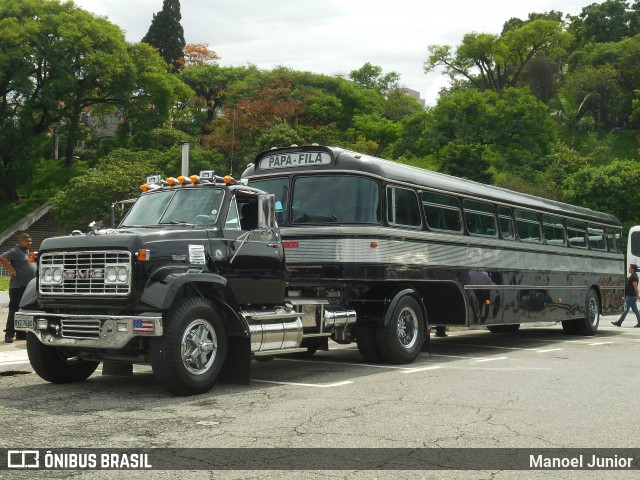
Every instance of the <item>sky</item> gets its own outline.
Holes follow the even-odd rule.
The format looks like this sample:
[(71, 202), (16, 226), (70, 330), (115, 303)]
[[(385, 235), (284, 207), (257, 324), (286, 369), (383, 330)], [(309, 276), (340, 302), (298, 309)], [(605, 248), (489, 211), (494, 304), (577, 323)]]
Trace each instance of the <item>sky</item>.
[[(440, 89), (448, 83), (448, 78), (438, 72), (424, 74), (423, 65), (428, 56), (428, 46), (434, 44), (458, 45), (464, 35), (471, 32), (499, 34), (504, 23), (512, 17), (526, 19), (531, 12), (543, 13), (553, 10), (577, 16), (585, 6), (602, 1), (586, 0), (529, 0), (525, 2), (510, 0), (456, 0), (451, 2), (442, 0), (180, 0), (183, 25), (186, 43), (205, 43), (221, 57), (219, 64), (225, 66), (254, 65), (264, 70), (282, 66), (297, 70), (332, 75), (348, 75), (368, 62), (381, 67), (384, 74), (394, 71), (400, 75), (400, 85), (417, 91), (428, 105), (434, 105)], [(75, 0), (76, 5), (97, 15), (106, 17), (113, 23), (122, 28), (129, 42), (139, 42), (146, 33), (154, 15), (162, 9), (163, 0)]]

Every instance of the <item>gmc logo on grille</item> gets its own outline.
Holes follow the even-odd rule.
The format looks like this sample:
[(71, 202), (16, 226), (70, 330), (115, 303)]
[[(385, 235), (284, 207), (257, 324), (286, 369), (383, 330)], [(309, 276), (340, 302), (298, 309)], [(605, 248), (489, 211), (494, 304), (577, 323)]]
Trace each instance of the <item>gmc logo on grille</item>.
[(64, 280), (85, 279), (104, 278), (103, 269), (87, 269), (85, 270), (64, 270)]

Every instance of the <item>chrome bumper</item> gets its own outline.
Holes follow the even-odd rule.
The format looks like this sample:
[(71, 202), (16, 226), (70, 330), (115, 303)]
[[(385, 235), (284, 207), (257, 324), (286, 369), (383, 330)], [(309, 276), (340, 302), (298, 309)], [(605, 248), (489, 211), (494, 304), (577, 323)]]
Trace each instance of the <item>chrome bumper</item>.
[(65, 314), (56, 314), (39, 311), (33, 311), (19, 310), (15, 315), (15, 330), (20, 331), (31, 331), (43, 344), (56, 346), (119, 349), (123, 347), (132, 339), (136, 337), (154, 337), (163, 335), (162, 315), (155, 313), (144, 313), (134, 316)]

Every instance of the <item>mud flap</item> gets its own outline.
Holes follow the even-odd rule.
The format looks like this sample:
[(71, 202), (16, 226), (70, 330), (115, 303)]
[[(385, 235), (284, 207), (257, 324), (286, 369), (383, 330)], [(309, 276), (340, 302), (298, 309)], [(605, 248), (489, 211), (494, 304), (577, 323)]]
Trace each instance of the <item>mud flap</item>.
[(233, 336), (228, 338), (228, 351), (225, 363), (218, 377), (217, 382), (222, 383), (233, 384), (250, 385), (251, 354), (250, 337), (245, 337)]

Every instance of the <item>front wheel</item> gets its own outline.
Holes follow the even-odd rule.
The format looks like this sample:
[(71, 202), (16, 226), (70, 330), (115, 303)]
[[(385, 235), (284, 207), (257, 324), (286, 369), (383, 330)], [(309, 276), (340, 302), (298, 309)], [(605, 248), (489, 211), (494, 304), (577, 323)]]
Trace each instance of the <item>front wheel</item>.
[(163, 337), (153, 337), (150, 347), (150, 358), (154, 375), (160, 384), (170, 393), (183, 396), (204, 393), (212, 388), (223, 366), (227, 351), (227, 339), (224, 324), (213, 305), (202, 297), (188, 297), (180, 302), (167, 313), (165, 318), (166, 326)]
[(578, 332), (582, 335), (587, 336), (592, 336), (596, 334), (599, 325), (600, 315), (600, 304), (598, 296), (594, 289), (590, 289), (588, 295), (587, 293), (585, 308), (585, 318), (577, 321)]
[(421, 352), (425, 329), (425, 322), (420, 305), (413, 297), (407, 295), (398, 302), (393, 311), (389, 325), (376, 331), (376, 338), (379, 351), (382, 359), (391, 364), (401, 364), (413, 362)]
[(66, 348), (58, 347), (53, 347), (42, 344), (32, 332), (27, 335), (27, 351), (29, 360), (35, 372), (43, 379), (52, 383), (67, 383), (83, 381), (93, 374), (100, 362), (90, 361), (84, 361), (80, 359), (77, 353)]

